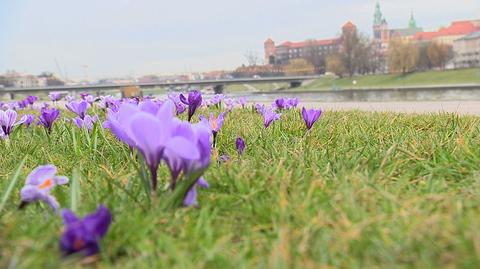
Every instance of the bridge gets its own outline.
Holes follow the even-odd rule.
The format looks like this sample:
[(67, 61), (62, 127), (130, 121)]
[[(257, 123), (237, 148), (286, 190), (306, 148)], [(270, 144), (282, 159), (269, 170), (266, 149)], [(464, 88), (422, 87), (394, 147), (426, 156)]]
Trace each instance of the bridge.
[(12, 99), (14, 99), (15, 94), (33, 94), (41, 92), (45, 92), (68, 91), (73, 93), (76, 92), (98, 92), (121, 90), (123, 95), (125, 90), (135, 88), (139, 90), (146, 88), (151, 88), (160, 87), (164, 88), (175, 87), (183, 87), (187, 88), (199, 86), (212, 86), (216, 94), (217, 93), (222, 93), (225, 86), (237, 84), (249, 84), (272, 83), (289, 83), (291, 88), (299, 87), (304, 81), (317, 79), (321, 76), (289, 76), (285, 77), (252, 78), (227, 79), (213, 80), (176, 81), (172, 82), (136, 83), (120, 84), (79, 85), (69, 86), (52, 86), (28, 88), (0, 88), (0, 94), (9, 94)]

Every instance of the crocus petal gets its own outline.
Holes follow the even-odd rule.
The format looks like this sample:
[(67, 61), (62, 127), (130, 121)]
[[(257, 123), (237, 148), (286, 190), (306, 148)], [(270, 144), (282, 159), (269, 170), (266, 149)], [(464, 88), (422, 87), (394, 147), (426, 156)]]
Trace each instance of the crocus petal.
[(138, 113), (132, 120), (130, 124), (132, 133), (136, 141), (136, 145), (140, 148), (144, 150), (152, 149), (156, 149), (160, 145), (159, 132), (155, 127), (161, 126), (159, 120), (152, 115), (148, 113)]
[(27, 185), (23, 187), (20, 192), (21, 201), (30, 202), (36, 201), (42, 198), (43, 197), (43, 193), (39, 191), (39, 190), (37, 187), (29, 185)]
[(78, 128), (82, 129), (83, 125), (83, 120), (79, 117), (77, 117), (73, 119), (73, 121)]
[(23, 115), (18, 122), (14, 123), (13, 127), (14, 126), (16, 126), (22, 124), (26, 122), (28, 118), (28, 115)]
[(98, 207), (98, 209), (94, 213), (87, 215), (84, 219), (84, 223), (87, 230), (91, 232), (96, 238), (102, 238), (106, 233), (107, 232), (112, 220), (112, 217), (110, 211), (104, 206), (102, 205)]
[(17, 112), (13, 110), (7, 110), (5, 113), (6, 116), (7, 126), (13, 126), (16, 120), (17, 116)]
[(162, 105), (158, 111), (156, 117), (160, 119), (165, 122), (173, 118), (174, 116), (175, 105), (174, 104), (172, 101), (168, 101), (163, 104)]
[(197, 193), (195, 185), (194, 184), (188, 191), (183, 201), (183, 205), (187, 207), (192, 206), (194, 206), (198, 205), (197, 197)]
[(180, 94), (179, 97), (181, 102), (186, 105), (190, 105), (189, 104), (187, 100), (183, 94)]
[(200, 154), (198, 150), (194, 144), (190, 141), (182, 137), (174, 137), (168, 141), (165, 145), (165, 147), (169, 149), (169, 151), (175, 154), (179, 157), (192, 160), (200, 158)]
[(26, 184), (31, 185), (37, 185), (44, 181), (47, 178), (52, 178), (56, 174), (57, 168), (53, 165), (50, 164), (48, 165), (39, 166), (32, 171), (28, 176), (26, 180)]
[(207, 181), (202, 177), (201, 177), (197, 180), (196, 184), (201, 187), (204, 188), (209, 188), (209, 185)]
[(50, 195), (45, 195), (42, 200), (50, 206), (54, 211), (59, 211), (57, 210), (61, 207), (60, 206), (58, 202), (54, 196)]
[(63, 209), (61, 213), (62, 218), (65, 225), (69, 225), (75, 223), (75, 222), (79, 222), (80, 220), (71, 210), (67, 209)]
[(56, 176), (52, 179), (54, 179), (56, 184), (59, 185), (63, 185), (68, 183), (69, 181), (68, 177), (64, 176)]

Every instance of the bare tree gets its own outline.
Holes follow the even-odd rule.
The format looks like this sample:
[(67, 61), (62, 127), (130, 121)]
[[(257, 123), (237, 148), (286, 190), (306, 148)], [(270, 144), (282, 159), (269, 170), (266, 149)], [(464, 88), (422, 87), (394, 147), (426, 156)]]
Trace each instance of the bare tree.
[(249, 66), (256, 66), (259, 62), (259, 57), (257, 52), (251, 51), (249, 51), (244, 55), (246, 59)]
[(429, 60), (432, 66), (439, 68), (444, 69), (447, 62), (451, 59), (453, 55), (452, 51), (453, 51), (451, 46), (444, 44), (436, 42), (431, 42), (433, 43), (430, 43), (426, 50), (428, 57)]
[(314, 40), (307, 40), (306, 42), (306, 46), (304, 47), (303, 58), (313, 65), (315, 66), (316, 70), (321, 72), (321, 71), (325, 69), (325, 56), (321, 55), (319, 47), (316, 41)]
[(356, 27), (350, 28), (344, 28), (341, 37), (341, 55), (343, 59), (343, 63), (350, 77), (353, 76), (356, 70), (356, 61), (358, 50), (360, 44), (360, 40)]
[(359, 40), (354, 49), (353, 64), (357, 72), (361, 74), (374, 73), (379, 67), (379, 63), (378, 56), (380, 56), (376, 54), (375, 46), (367, 37), (363, 35), (359, 35)]
[(427, 50), (430, 45), (430, 42), (423, 42), (417, 44), (419, 52), (419, 57), (417, 67), (417, 69), (422, 70), (422, 71), (429, 70), (433, 67), (431, 62), (430, 61)]

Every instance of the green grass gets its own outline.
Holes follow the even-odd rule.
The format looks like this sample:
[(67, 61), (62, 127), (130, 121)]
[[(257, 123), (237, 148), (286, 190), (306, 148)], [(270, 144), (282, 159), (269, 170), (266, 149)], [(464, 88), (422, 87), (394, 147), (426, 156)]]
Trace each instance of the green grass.
[[(319, 89), (330, 90), (334, 88), (348, 89), (353, 88), (371, 88), (394, 87), (422, 86), (437, 85), (468, 84), (480, 84), (480, 69), (466, 69), (439, 71), (417, 72), (404, 76), (396, 74), (380, 75), (374, 75), (356, 76), (349, 78), (334, 79), (331, 77), (326, 77), (318, 79), (310, 84), (299, 89), (315, 90)], [(352, 84), (354, 80), (358, 83), (356, 85)]]
[[(57, 242), (63, 228), (61, 220), (42, 205), (32, 205), (23, 210), (17, 210), (20, 189), (28, 173), (39, 164), (53, 163), (59, 168), (59, 174), (71, 177), (77, 170), (80, 195), (75, 200), (77, 212), (82, 215), (95, 209), (98, 203), (105, 203), (113, 215), (113, 223), (102, 243), (102, 252), (95, 268), (442, 268), (480, 268), (480, 118), (447, 114), (416, 115), (358, 112), (325, 112), (310, 133), (306, 133), (299, 111), (284, 112), (281, 120), (265, 131), (260, 116), (249, 110), (236, 110), (227, 117), (218, 137), (218, 148), (205, 177), (210, 182), (210, 189), (199, 191), (200, 207), (167, 211), (160, 208), (158, 199), (148, 200), (127, 149), (107, 132), (98, 132), (97, 143), (66, 123), (57, 123), (49, 140), (42, 128), (20, 129), (6, 142), (0, 143), (0, 194), (7, 189), (21, 161), (26, 157), (20, 176), (0, 216), (0, 268), (83, 268), (75, 258), (62, 259)], [(71, 186), (60, 186), (53, 191), (65, 208), (71, 205)], [(234, 141), (238, 135), (244, 137), (247, 147), (245, 154), (239, 158), (235, 152)], [(168, 175), (164, 165), (159, 172), (162, 187), (166, 187)], [(227, 153), (231, 158), (230, 162), (218, 163), (216, 156)], [(75, 148), (70, 131), (74, 131), (77, 144)]]

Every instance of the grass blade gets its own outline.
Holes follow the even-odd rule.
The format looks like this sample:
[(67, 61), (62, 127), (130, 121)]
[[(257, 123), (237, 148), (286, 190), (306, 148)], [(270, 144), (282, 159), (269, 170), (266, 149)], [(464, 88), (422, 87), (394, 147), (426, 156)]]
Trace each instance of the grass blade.
[(25, 156), (23, 159), (17, 168), (17, 169), (12, 179), (11, 180), (9, 185), (2, 197), (2, 199), (0, 203), (0, 212), (2, 211), (16, 183), (20, 174), (20, 172), (25, 162), (26, 158)]
[(79, 176), (79, 172), (77, 168), (76, 167), (73, 171), (72, 181), (71, 182), (70, 188), (71, 194), (70, 192), (71, 197), (70, 204), (70, 209), (74, 212), (75, 212), (78, 206), (78, 203), (80, 199), (80, 187)]

